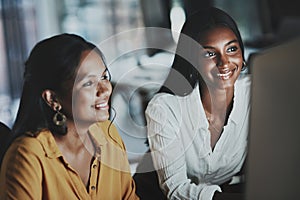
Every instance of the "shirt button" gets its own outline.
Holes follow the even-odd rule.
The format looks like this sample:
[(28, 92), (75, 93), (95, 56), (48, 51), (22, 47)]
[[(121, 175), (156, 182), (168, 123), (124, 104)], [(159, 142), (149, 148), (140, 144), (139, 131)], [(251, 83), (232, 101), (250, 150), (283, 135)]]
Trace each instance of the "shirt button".
[(97, 166), (96, 163), (95, 165), (93, 165), (94, 170)]
[(97, 188), (95, 186), (91, 186), (91, 189), (94, 190)]

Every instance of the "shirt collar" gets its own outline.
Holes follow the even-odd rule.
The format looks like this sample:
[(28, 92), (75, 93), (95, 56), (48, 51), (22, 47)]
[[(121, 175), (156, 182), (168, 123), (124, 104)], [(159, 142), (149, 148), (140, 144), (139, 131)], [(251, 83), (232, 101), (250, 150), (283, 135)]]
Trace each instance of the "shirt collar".
[[(52, 158), (57, 158), (61, 156), (62, 156), (62, 154), (57, 145), (53, 135), (52, 134), (49, 130), (43, 130), (36, 136), (37, 140), (41, 143), (42, 147), (44, 150), (47, 157)], [(89, 127), (89, 132), (91, 135), (92, 140), (95, 145), (96, 149), (96, 153), (95, 157), (100, 157), (101, 151), (101, 146), (106, 145), (107, 141), (107, 140), (103, 132), (102, 125), (102, 123), (95, 123)], [(28, 132), (27, 134), (31, 136), (33, 136), (33, 134)]]
[[(189, 102), (187, 103), (190, 105), (196, 105), (194, 106), (189, 106), (190, 110), (189, 112), (190, 114), (190, 120), (192, 123), (193, 129), (195, 130), (199, 128), (200, 127), (208, 128), (208, 122), (207, 122), (203, 106), (202, 107), (202, 103), (199, 89), (199, 85), (197, 84), (192, 92), (192, 93), (187, 96)], [(195, 102), (200, 102), (195, 104)], [(199, 119), (200, 120), (195, 120), (195, 119)]]
[(103, 131), (102, 123), (96, 123), (92, 125), (89, 128), (89, 132), (94, 140), (95, 140), (96, 144), (100, 145), (101, 146), (105, 145), (107, 143), (107, 139), (104, 134), (104, 129)]
[(246, 85), (249, 79), (247, 76), (244, 80), (241, 74), (240, 77), (235, 83), (234, 88), (235, 86), (234, 92), (233, 107), (231, 113), (229, 117), (229, 120), (232, 120), (235, 124), (239, 124), (243, 117), (240, 116), (246, 113), (247, 105), (249, 105), (249, 95), (247, 94), (249, 87), (248, 89)]
[(101, 152), (101, 147), (107, 144), (107, 140), (103, 133), (103, 129), (102, 128), (101, 123), (96, 123), (89, 127), (89, 132), (91, 136), (92, 142), (94, 143), (95, 147), (95, 157), (99, 160), (100, 160)]
[[(197, 84), (192, 92), (192, 93), (182, 98), (186, 98), (185, 97), (189, 99), (189, 104), (194, 106), (195, 102), (200, 102), (195, 105), (195, 107), (191, 106), (190, 107), (190, 116), (192, 124), (194, 129), (198, 129), (199, 127), (208, 128), (208, 121), (207, 123), (205, 112), (202, 103), (199, 88), (199, 84)], [(239, 79), (235, 82), (234, 89), (234, 93), (233, 106), (228, 122), (231, 121), (236, 124), (238, 124), (242, 118), (240, 113), (244, 113), (244, 106), (246, 102), (247, 104), (247, 96), (244, 90), (246, 89), (243, 85), (244, 83)], [(200, 120), (201, 121), (195, 120), (193, 119), (195, 118)]]

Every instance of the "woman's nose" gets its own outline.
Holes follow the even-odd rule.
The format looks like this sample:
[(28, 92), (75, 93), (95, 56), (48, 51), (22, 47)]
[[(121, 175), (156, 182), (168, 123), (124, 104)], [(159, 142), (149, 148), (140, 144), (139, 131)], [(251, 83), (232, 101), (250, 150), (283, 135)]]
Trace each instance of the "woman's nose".
[(218, 58), (217, 65), (219, 67), (225, 67), (229, 64), (229, 60), (227, 56), (226, 55), (222, 55), (220, 54)]
[(96, 95), (98, 96), (105, 95), (110, 95), (111, 89), (111, 85), (109, 81), (99, 81), (98, 84), (97, 91)]

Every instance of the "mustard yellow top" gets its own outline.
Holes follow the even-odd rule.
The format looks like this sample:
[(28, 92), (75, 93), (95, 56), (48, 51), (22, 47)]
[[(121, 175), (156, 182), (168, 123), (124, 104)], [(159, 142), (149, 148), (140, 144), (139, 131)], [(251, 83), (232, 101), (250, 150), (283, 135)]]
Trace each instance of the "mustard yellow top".
[(86, 188), (79, 175), (64, 158), (58, 147), (52, 134), (48, 131), (42, 131), (36, 136), (27, 134), (16, 139), (8, 150), (5, 156), (1, 167), (0, 182), (0, 199), (31, 200), (43, 199), (60, 200), (72, 200), (76, 199), (87, 200), (119, 200), (123, 199), (134, 200), (139, 199), (135, 193), (135, 184), (130, 173), (130, 169), (124, 144), (116, 129), (113, 125), (109, 126), (111, 122), (107, 121), (92, 125), (89, 130), (90, 134), (97, 144), (98, 148), (90, 167), (89, 188)]

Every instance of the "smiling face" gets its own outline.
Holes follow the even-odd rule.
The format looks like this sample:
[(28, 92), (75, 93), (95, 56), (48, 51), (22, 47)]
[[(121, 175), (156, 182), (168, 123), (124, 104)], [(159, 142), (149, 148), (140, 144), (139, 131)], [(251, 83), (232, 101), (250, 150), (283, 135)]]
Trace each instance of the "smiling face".
[(72, 105), (72, 112), (74, 121), (77, 123), (89, 125), (95, 122), (104, 121), (109, 118), (109, 99), (112, 91), (112, 87), (110, 81), (110, 75), (108, 70), (103, 62), (102, 58), (96, 52), (92, 51), (85, 51), (82, 55), (80, 64), (78, 69), (77, 76), (75, 80), (73, 88)]
[(203, 50), (200, 54), (202, 64), (199, 70), (202, 77), (208, 87), (212, 88), (225, 89), (233, 87), (235, 82), (239, 75), (243, 64), (243, 60), (242, 51), (236, 36), (230, 28), (223, 26), (218, 26), (214, 28), (204, 32), (200, 35), (200, 39), (199, 43), (203, 46)]

